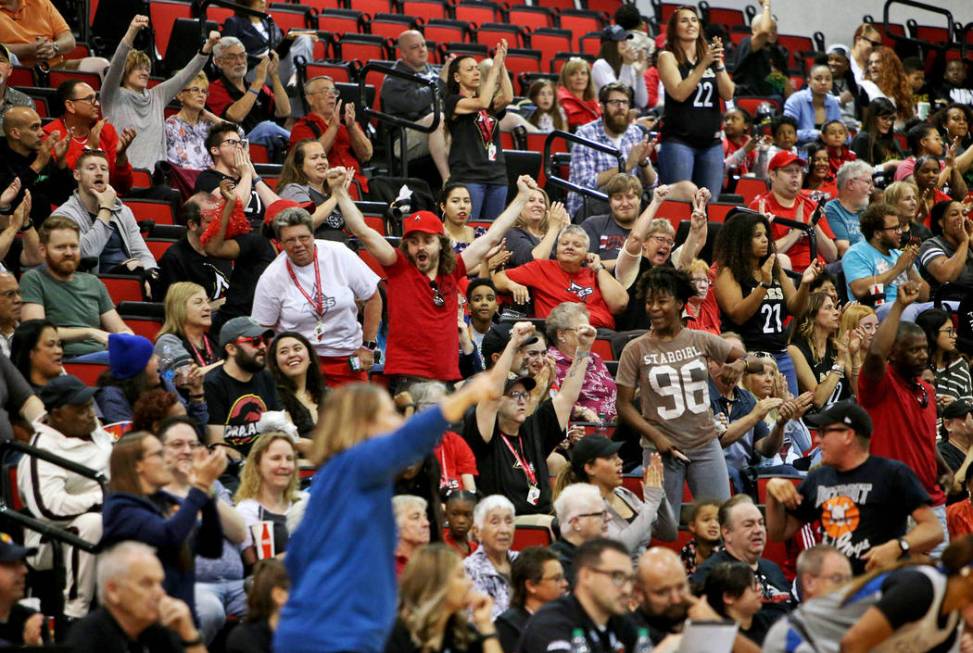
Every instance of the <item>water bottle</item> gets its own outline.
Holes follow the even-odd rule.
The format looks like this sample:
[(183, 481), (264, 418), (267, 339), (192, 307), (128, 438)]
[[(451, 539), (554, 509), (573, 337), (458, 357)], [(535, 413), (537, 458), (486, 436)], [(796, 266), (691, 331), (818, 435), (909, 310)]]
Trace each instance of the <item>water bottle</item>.
[(571, 653), (590, 653), (590, 650), (582, 628), (576, 628), (572, 630), (571, 647)]
[(651, 653), (653, 649), (653, 645), (649, 636), (648, 629), (644, 628), (640, 628), (638, 631), (638, 638), (634, 649), (634, 653)]

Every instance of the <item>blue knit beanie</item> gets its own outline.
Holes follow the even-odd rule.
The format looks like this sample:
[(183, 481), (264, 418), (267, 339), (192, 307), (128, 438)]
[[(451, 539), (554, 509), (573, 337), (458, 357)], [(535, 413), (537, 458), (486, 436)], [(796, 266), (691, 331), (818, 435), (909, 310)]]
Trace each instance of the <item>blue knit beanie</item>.
[(119, 333), (109, 334), (108, 343), (109, 366), (112, 376), (117, 380), (125, 380), (135, 377), (145, 369), (154, 352), (153, 343), (143, 336)]

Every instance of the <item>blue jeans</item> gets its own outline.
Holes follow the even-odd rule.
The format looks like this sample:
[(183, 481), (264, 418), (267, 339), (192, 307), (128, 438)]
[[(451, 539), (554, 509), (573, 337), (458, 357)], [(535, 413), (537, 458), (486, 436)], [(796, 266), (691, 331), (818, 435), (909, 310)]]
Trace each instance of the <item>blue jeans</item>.
[(493, 220), (500, 215), (506, 207), (507, 185), (470, 183), (464, 183), (470, 195), (472, 204), (470, 220)]
[[(679, 519), (683, 495), (684, 482), (688, 481), (694, 500), (698, 501), (702, 499), (724, 501), (730, 498), (729, 478), (723, 450), (718, 439), (714, 439), (699, 448), (681, 451), (690, 459), (690, 463), (685, 463), (671, 456), (663, 456), (664, 472), (664, 488), (675, 518)], [(643, 449), (643, 467), (648, 464), (649, 456), (654, 450)]]
[(792, 395), (796, 396), (800, 393), (794, 365), (792, 360), (786, 350), (779, 352), (773, 352), (774, 357), (779, 371), (787, 381), (789, 390)]
[(257, 124), (247, 135), (247, 139), (251, 142), (270, 147), (277, 144), (274, 138), (289, 142), (290, 137), (290, 131), (282, 127), (270, 120), (266, 120)]
[(707, 187), (715, 199), (719, 197), (724, 177), (722, 144), (718, 143), (706, 148), (696, 148), (670, 139), (661, 144), (658, 157), (660, 184), (672, 184), (680, 181), (691, 180), (698, 188)]
[(195, 606), (200, 626), (200, 631), (206, 644), (211, 643), (224, 625), (227, 615), (244, 616), (247, 610), (247, 599), (243, 579), (208, 582), (196, 582), (194, 588)]

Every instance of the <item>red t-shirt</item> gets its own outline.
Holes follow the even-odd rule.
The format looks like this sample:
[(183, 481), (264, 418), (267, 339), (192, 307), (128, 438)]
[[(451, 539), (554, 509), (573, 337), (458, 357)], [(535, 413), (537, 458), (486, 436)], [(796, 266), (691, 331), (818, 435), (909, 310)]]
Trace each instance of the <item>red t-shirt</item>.
[(478, 543), (474, 540), (467, 540), (468, 551), (459, 544), (453, 537), (448, 527), (443, 529), (443, 543), (451, 547), (464, 558), (476, 551), (478, 547)]
[(950, 540), (966, 535), (973, 534), (973, 503), (969, 500), (964, 500), (947, 507), (947, 523)]
[[(923, 381), (916, 379), (922, 389), (912, 387), (887, 363), (884, 375), (876, 379), (871, 378), (864, 373), (860, 374), (858, 401), (871, 417), (873, 424), (870, 452), (875, 455), (901, 461), (912, 469), (930, 496), (934, 506), (944, 505), (946, 496), (937, 482), (938, 476), (936, 457), (936, 393), (934, 387)], [(925, 409), (919, 404), (924, 391), (926, 399)]]
[[(339, 124), (336, 136), (327, 155), (329, 165), (351, 168), (355, 171), (355, 177), (361, 186), (363, 191), (368, 191), (367, 178), (361, 173), (361, 164), (355, 156), (351, 146), (350, 136), (344, 124)], [(292, 146), (301, 140), (307, 139), (316, 140), (329, 128), (329, 123), (317, 113), (307, 115), (295, 122), (291, 130), (290, 142)]]
[[(764, 200), (766, 210), (779, 217), (796, 220), (799, 202), (804, 202), (804, 223), (809, 221), (816, 207), (815, 203), (811, 200), (806, 191), (801, 190), (798, 194), (792, 207), (786, 207), (781, 205), (772, 191), (758, 196), (751, 202), (749, 208), (759, 210), (760, 202)], [(803, 272), (810, 264), (810, 246), (807, 237), (801, 237), (785, 254), (790, 258), (794, 272)], [(790, 231), (790, 227), (771, 223), (772, 237), (777, 240), (783, 237)], [(835, 236), (831, 230), (826, 218), (822, 214), (819, 224), (827, 237), (834, 241)], [(818, 255), (818, 259), (823, 265), (824, 259)]]
[(567, 274), (556, 260), (536, 260), (506, 271), (508, 278), (532, 289), (535, 317), (546, 318), (555, 307), (564, 302), (582, 303), (589, 309), (591, 326), (614, 329), (615, 321), (603, 298), (596, 280), (596, 272), (584, 266), (576, 274)]
[[(733, 174), (742, 175), (749, 173), (756, 166), (758, 150), (755, 148), (745, 155), (740, 165), (735, 168), (731, 169)], [(746, 146), (753, 137), (748, 136), (738, 144), (725, 137), (722, 140), (723, 150), (725, 159)]]
[(596, 97), (589, 100), (581, 100), (577, 98), (569, 91), (565, 88), (559, 86), (557, 94), (559, 103), (566, 116), (569, 128), (573, 129), (597, 119), (601, 116), (601, 107)]
[[(133, 182), (133, 172), (131, 164), (126, 161), (125, 165), (120, 167), (117, 164), (117, 151), (119, 140), (117, 132), (112, 124), (107, 121), (101, 131), (98, 146), (105, 153), (109, 168), (110, 183), (119, 195), (126, 193), (130, 190)], [(71, 138), (65, 156), (65, 160), (69, 169), (74, 170), (78, 160), (83, 153), (85, 148), (90, 147), (87, 139)], [(44, 126), (44, 132), (48, 134), (54, 134), (51, 139), (63, 137), (67, 130), (63, 120), (59, 118)]]
[(839, 168), (846, 162), (857, 160), (857, 155), (846, 146), (838, 148), (828, 147), (827, 151), (829, 155), (829, 163), (832, 175), (836, 175)]
[(459, 341), (457, 325), (458, 305), (458, 282), (468, 274), (461, 255), (456, 257), (456, 266), (451, 275), (438, 274), (436, 281), (440, 294), (446, 300), (443, 307), (435, 306), (429, 278), (420, 272), (401, 250), (396, 249), (397, 260), (394, 264), (383, 268), (387, 279), (389, 329), (387, 343), (387, 362), (383, 373), (389, 375), (405, 375), (444, 381), (460, 380), (459, 365)]
[(463, 489), (462, 474), (478, 475), (475, 456), (466, 441), (457, 433), (446, 430), (440, 442), (434, 449), (434, 456), (439, 463), (440, 469), (440, 489), (447, 487), (452, 490), (457, 489)]

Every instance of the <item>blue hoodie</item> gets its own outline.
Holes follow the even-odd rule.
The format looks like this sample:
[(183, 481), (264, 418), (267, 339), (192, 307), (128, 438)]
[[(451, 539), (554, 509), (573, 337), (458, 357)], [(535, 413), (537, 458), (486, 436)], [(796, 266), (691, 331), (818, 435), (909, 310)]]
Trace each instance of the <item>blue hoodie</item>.
[[(103, 506), (103, 534), (100, 545), (104, 548), (125, 540), (138, 541), (154, 547), (165, 572), (164, 588), (169, 595), (185, 601), (195, 614), (194, 591), (195, 576), (194, 555), (210, 558), (221, 558), (223, 536), (215, 501), (207, 494), (193, 487), (184, 500), (163, 491), (147, 496), (118, 492), (109, 495)], [(179, 508), (172, 516), (167, 516), (167, 507), (178, 504)], [(202, 518), (197, 532), (197, 515), (201, 512)]]
[(414, 416), (393, 433), (366, 440), (330, 459), (315, 474), (304, 518), (289, 542), (285, 562), (293, 584), (289, 599), (282, 611), (274, 642), (274, 651), (328, 653), (351, 651), (358, 653), (382, 653), (394, 622), (396, 599), (394, 564), (396, 529), (392, 507), (393, 486), (396, 475), (431, 451), (448, 426), (440, 409), (431, 409)]

